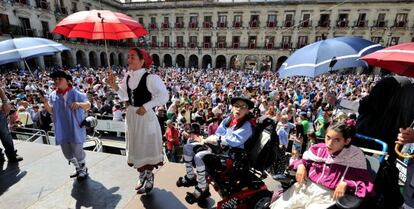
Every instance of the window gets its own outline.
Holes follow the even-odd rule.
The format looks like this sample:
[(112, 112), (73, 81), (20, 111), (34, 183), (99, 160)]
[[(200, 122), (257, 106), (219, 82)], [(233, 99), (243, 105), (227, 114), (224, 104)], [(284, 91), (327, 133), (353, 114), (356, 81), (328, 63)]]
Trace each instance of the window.
[(363, 13), (359, 14), (356, 26), (359, 27), (366, 27), (367, 25), (366, 17), (366, 13)]
[(189, 39), (190, 43), (190, 47), (193, 48), (195, 48), (197, 45), (197, 36), (190, 36)]
[(157, 47), (157, 37), (156, 36), (152, 36), (151, 41), (151, 47)]
[(210, 48), (211, 46), (210, 47), (211, 41), (211, 36), (204, 36), (203, 38), (203, 42), (204, 48)]
[(177, 36), (176, 38), (177, 42), (176, 46), (177, 48), (181, 48), (183, 45), (184, 41), (183, 40), (183, 36)]
[(268, 49), (272, 49), (274, 44), (274, 36), (266, 36), (265, 39), (265, 47)]
[(225, 42), (226, 44), (226, 37), (224, 36), (218, 36), (217, 39), (218, 42), (217, 47), (220, 48), (225, 48), (226, 46)]
[(310, 25), (310, 14), (306, 13), (304, 14), (303, 15), (301, 25), (301, 27), (309, 27)]
[(376, 27), (385, 27), (386, 25), (385, 18), (386, 14), (384, 13), (379, 13), (378, 16), (376, 23), (373, 25)]
[(196, 28), (197, 26), (197, 16), (190, 16), (190, 23), (189, 27), (192, 28)]
[(164, 28), (169, 28), (169, 17), (164, 17), (163, 23), (162, 26)]
[(308, 36), (299, 36), (298, 39), (298, 44), (297, 48), (301, 48), (307, 45), (308, 43)]
[(328, 14), (322, 14), (321, 13), (320, 18), (318, 25), (320, 27), (329, 27), (330, 25), (330, 15)]
[(398, 13), (396, 16), (395, 23), (395, 27), (404, 27), (406, 26), (408, 14), (406, 13)]
[(234, 18), (234, 23), (233, 27), (237, 27), (235, 28), (241, 27), (242, 22), (242, 18), (241, 20), (242, 16), (240, 15), (235, 15)]
[(48, 22), (44, 21), (41, 21), (42, 29), (42, 37), (47, 38), (51, 38), (50, 36), (51, 34), (49, 32), (49, 26)]
[(337, 22), (337, 26), (340, 27), (347, 27), (348, 25), (348, 16), (350, 15), (346, 14), (339, 14), (338, 20)]
[(176, 28), (183, 28), (184, 26), (184, 18), (182, 17), (176, 17), (176, 21), (175, 25), (176, 23)]
[(78, 11), (77, 7), (77, 3), (75, 2), (70, 3), (72, 4), (71, 11), (72, 13), (76, 13)]
[(284, 27), (289, 27), (293, 26), (293, 14), (286, 14), (285, 17), (285, 22)]
[(259, 23), (259, 16), (257, 15), (251, 15), (250, 23), (250, 27), (258, 27)]
[(240, 36), (233, 36), (232, 39), (233, 48), (239, 48), (240, 40)]
[(389, 45), (392, 46), (397, 45), (399, 42), (399, 37), (392, 37), (390, 42)]
[(218, 18), (219, 19), (218, 23), (218, 27), (222, 28), (227, 26), (227, 16), (225, 15), (219, 15)]
[(252, 48), (256, 48), (256, 43), (257, 37), (255, 36), (250, 36), (249, 39), (249, 48), (254, 49)]
[(37, 8), (48, 9), (48, 5), (47, 0), (36, 0), (36, 6)]
[(163, 47), (169, 47), (169, 36), (164, 36), (164, 40)]
[(380, 43), (382, 39), (382, 37), (371, 37), (371, 41), (375, 43)]
[(8, 15), (4, 14), (0, 14), (0, 33), (9, 33), (9, 27), (10, 27)]
[(204, 24), (203, 22), (204, 28), (208, 28), (212, 27), (212, 20), (211, 22), (212, 18), (211, 16), (204, 16)]
[(282, 39), (282, 48), (285, 49), (289, 49), (291, 44), (291, 36), (283, 36)]
[(143, 17), (139, 17), (138, 20), (138, 21), (142, 26), (144, 24)]

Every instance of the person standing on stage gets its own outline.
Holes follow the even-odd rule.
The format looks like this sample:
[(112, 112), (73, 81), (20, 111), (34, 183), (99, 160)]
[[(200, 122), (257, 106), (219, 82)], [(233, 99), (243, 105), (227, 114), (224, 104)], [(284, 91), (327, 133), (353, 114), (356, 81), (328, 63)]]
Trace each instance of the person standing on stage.
[(168, 92), (164, 83), (158, 75), (151, 74), (146, 71), (152, 64), (151, 56), (144, 49), (133, 48), (128, 51), (128, 59), (129, 71), (119, 85), (116, 83), (114, 75), (109, 71), (106, 83), (117, 92), (122, 101), (128, 101), (128, 106), (126, 114), (126, 135), (127, 161), (128, 165), (133, 166), (139, 173), (139, 180), (135, 188), (138, 194), (148, 193), (152, 190), (154, 182), (154, 175), (152, 170), (163, 164), (162, 139), (162, 135), (161, 128), (153, 108), (159, 106), (166, 104), (169, 98)]
[(57, 89), (49, 94), (48, 98), (42, 95), (41, 99), (46, 110), (52, 115), (55, 133), (56, 144), (61, 146), (62, 151), (66, 159), (75, 166), (75, 172), (69, 176), (72, 178), (76, 177), (80, 181), (88, 177), (88, 170), (85, 161), (85, 152), (83, 149), (83, 144), (86, 139), (86, 129), (81, 125), (86, 115), (86, 112), (90, 109), (91, 105), (85, 93), (80, 92), (72, 87), (72, 76), (64, 71), (55, 71), (50, 74), (50, 76), (53, 80)]

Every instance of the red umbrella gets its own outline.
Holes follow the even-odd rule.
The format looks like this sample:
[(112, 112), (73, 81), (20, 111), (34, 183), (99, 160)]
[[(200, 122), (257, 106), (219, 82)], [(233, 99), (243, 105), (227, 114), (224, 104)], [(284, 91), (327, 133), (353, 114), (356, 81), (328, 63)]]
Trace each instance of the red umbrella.
[(70, 38), (83, 38), (93, 40), (103, 39), (106, 40), (117, 40), (129, 38), (137, 38), (148, 34), (145, 28), (138, 22), (125, 14), (113, 12), (108, 10), (92, 10), (90, 11), (81, 11), (70, 15), (58, 23), (53, 31), (55, 33), (63, 35)]
[(129, 38), (137, 38), (148, 34), (147, 30), (138, 22), (125, 14), (113, 12), (108, 10), (93, 10), (89, 11), (81, 11), (68, 16), (58, 23), (53, 31), (55, 33), (60, 34), (69, 38), (83, 38), (93, 40), (105, 40), (105, 49), (108, 61), (108, 65), (110, 65), (107, 49), (106, 40), (117, 40)]
[(391, 71), (397, 74), (403, 75), (405, 76), (414, 77), (414, 43), (405, 43), (386, 48), (372, 53), (360, 58), (365, 61), (370, 65), (380, 67)]

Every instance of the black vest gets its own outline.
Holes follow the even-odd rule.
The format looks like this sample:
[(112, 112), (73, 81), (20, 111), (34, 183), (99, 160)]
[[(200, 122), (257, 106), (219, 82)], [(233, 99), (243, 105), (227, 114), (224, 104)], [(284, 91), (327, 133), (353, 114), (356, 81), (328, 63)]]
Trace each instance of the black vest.
[(128, 81), (129, 83), (130, 76), (128, 75), (126, 83), (127, 85), (127, 90), (129, 101), (128, 99), (129, 104), (135, 107), (139, 107), (150, 101), (152, 98), (152, 94), (148, 91), (147, 84), (147, 76), (150, 74), (147, 72), (145, 72), (141, 78), (141, 79), (137, 87), (138, 88), (133, 89), (133, 90), (129, 88)]

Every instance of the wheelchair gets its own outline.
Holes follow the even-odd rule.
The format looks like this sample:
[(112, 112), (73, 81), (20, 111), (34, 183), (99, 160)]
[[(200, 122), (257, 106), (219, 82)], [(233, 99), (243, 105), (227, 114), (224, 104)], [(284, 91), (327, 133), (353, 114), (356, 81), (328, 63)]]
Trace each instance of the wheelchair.
[(275, 131), (276, 125), (272, 119), (268, 118), (259, 118), (253, 132), (252, 136), (245, 144), (245, 149), (233, 148), (226, 150), (213, 150), (214, 154), (206, 155), (203, 159), (208, 175), (207, 180), (219, 194), (222, 200), (217, 203), (217, 209), (256, 209), (267, 208), (270, 204), (272, 193), (267, 187), (263, 181), (267, 176), (265, 170), (273, 164), (278, 149), (278, 137)]
[[(383, 163), (387, 154), (388, 146), (385, 142), (378, 139), (359, 134), (356, 134), (356, 138), (370, 142), (376, 143), (382, 147), (381, 151), (364, 148), (360, 148), (365, 154), (367, 165), (367, 169), (369, 170), (372, 179), (375, 179), (380, 168), (382, 161)], [(333, 205), (326, 209), (365, 209), (370, 208), (369, 202), (372, 202), (374, 197), (370, 197), (360, 198), (352, 194), (346, 194), (337, 200), (334, 205)], [(295, 183), (296, 183), (295, 178), (295, 172), (290, 169), (287, 173), (288, 178), (280, 182), (284, 191), (285, 191)]]

